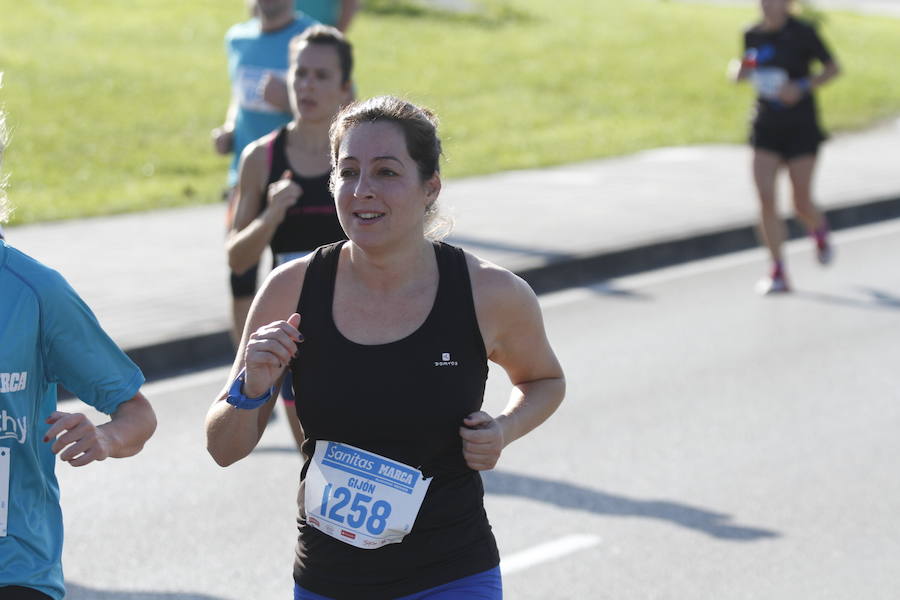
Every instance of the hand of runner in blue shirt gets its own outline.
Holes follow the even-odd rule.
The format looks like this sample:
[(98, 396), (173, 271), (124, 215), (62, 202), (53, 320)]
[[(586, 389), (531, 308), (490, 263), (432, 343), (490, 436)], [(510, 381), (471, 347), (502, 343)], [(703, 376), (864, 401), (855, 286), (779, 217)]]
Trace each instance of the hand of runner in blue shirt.
[(143, 447), (144, 442), (155, 427), (155, 420), (149, 403), (143, 395), (139, 393), (130, 400), (121, 404), (111, 416), (111, 420), (98, 426), (93, 423), (82, 413), (70, 413), (56, 410), (45, 420), (51, 426), (42, 440), (47, 443), (53, 441), (51, 451), (76, 468), (111, 457), (122, 458), (134, 455)]

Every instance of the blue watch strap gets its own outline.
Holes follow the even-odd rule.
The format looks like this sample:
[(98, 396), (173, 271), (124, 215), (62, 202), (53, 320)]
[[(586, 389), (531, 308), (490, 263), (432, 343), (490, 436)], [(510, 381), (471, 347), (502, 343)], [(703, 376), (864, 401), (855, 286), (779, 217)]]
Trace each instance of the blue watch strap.
[(242, 369), (232, 384), (225, 401), (238, 409), (249, 410), (257, 409), (268, 401), (273, 394), (274, 386), (269, 388), (263, 395), (257, 398), (250, 398), (244, 395), (242, 388), (245, 381), (245, 369)]

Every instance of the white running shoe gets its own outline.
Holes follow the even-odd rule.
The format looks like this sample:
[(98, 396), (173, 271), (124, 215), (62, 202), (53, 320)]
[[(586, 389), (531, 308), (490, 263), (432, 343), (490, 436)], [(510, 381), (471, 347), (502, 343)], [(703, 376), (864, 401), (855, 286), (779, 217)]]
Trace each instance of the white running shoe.
[(769, 295), (789, 292), (790, 288), (784, 276), (783, 275), (773, 274), (773, 275), (765, 277), (756, 284), (756, 291), (761, 295)]

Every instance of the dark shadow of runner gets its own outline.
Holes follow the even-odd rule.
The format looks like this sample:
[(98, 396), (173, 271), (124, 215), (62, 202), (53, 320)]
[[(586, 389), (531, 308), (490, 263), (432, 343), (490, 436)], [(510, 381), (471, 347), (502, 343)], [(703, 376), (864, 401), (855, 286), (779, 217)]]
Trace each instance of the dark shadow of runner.
[(857, 287), (858, 291), (862, 293), (864, 297), (857, 297), (845, 296), (829, 293), (810, 291), (800, 289), (793, 291), (793, 296), (798, 298), (827, 304), (871, 310), (881, 310), (896, 311), (900, 310), (900, 297), (878, 289), (863, 287)]
[(562, 508), (578, 510), (603, 515), (650, 518), (664, 520), (683, 527), (700, 531), (718, 539), (737, 541), (752, 541), (781, 536), (777, 532), (760, 528), (743, 526), (730, 523), (733, 516), (666, 500), (641, 500), (618, 496), (568, 483), (500, 471), (486, 471), (482, 473), (486, 494), (523, 497), (555, 505)]

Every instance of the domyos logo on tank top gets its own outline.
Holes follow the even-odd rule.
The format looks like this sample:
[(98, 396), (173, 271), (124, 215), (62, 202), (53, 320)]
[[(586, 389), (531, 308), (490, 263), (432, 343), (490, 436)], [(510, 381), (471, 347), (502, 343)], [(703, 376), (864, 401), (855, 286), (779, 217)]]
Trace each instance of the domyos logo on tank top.
[(441, 360), (437, 361), (434, 361), (434, 367), (454, 367), (459, 365), (459, 363), (451, 358), (451, 354), (448, 352), (444, 352), (441, 356)]

